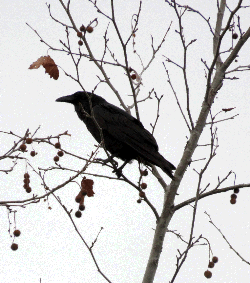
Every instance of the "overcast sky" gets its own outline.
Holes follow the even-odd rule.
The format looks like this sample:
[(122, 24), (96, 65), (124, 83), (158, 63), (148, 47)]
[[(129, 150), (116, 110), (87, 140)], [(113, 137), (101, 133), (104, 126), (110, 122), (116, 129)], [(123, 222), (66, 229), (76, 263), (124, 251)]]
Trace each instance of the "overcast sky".
[[(13, 0), (2, 3), (1, 25), (0, 120), (0, 130), (13, 132), (18, 135), (23, 136), (28, 127), (32, 133), (41, 125), (36, 137), (46, 137), (68, 131), (72, 136), (62, 138), (61, 143), (64, 149), (86, 158), (95, 149), (96, 142), (79, 119), (71, 105), (54, 102), (58, 97), (71, 94), (80, 89), (78, 84), (64, 74), (62, 69), (58, 81), (49, 78), (42, 67), (37, 70), (28, 70), (29, 66), (41, 56), (50, 55), (61, 68), (75, 77), (75, 69), (70, 57), (60, 52), (52, 52), (26, 24), (33, 27), (47, 43), (56, 48), (61, 48), (59, 40), (66, 42), (65, 28), (51, 19), (45, 1), (21, 1)], [(97, 271), (89, 253), (60, 205), (50, 196), (49, 201), (29, 205), (24, 208), (16, 207), (16, 224), (22, 235), (14, 241), (20, 246), (16, 253), (11, 250), (12, 239), (9, 234), (9, 221), (6, 207), (1, 207), (0, 228), (1, 249), (0, 282), (40, 282), (77, 282), (106, 282)], [(138, 192), (124, 182), (95, 177), (91, 177), (94, 181), (95, 197), (86, 199), (86, 210), (81, 218), (74, 220), (87, 243), (91, 245), (99, 231), (103, 227), (93, 250), (100, 268), (113, 283), (141, 282), (150, 252), (155, 226), (155, 216), (145, 203), (137, 204)], [(174, 13), (164, 1), (143, 1), (138, 33), (135, 38), (137, 50), (146, 66), (152, 55), (151, 34), (156, 48), (173, 20), (172, 25), (165, 42), (151, 66), (142, 78), (143, 83), (139, 99), (145, 98), (153, 87), (159, 96), (164, 95), (161, 103), (159, 120), (154, 135), (159, 145), (161, 154), (177, 166), (182, 155), (189, 133), (168, 83), (163, 65), (164, 55), (181, 65), (183, 56), (181, 42), (176, 31), (178, 24)], [(219, 256), (219, 262), (213, 270), (212, 282), (245, 282), (249, 276), (249, 267), (230, 249), (204, 213), (209, 213), (217, 226), (221, 229), (231, 244), (246, 260), (250, 261), (249, 189), (241, 189), (235, 206), (230, 204), (230, 192), (213, 196), (199, 202), (194, 237), (201, 235), (209, 239), (214, 255)], [(213, 116), (224, 108), (236, 107), (232, 112), (218, 114), (218, 120), (240, 114), (234, 119), (217, 124), (219, 146), (217, 153), (204, 177), (202, 188), (210, 182), (210, 189), (215, 188), (219, 176), (222, 180), (232, 169), (236, 174), (236, 184), (249, 183), (250, 138), (249, 131), (249, 73), (236, 73), (240, 80), (225, 80), (212, 109)], [(198, 117), (206, 86), (204, 67), (201, 58), (209, 65), (212, 59), (212, 37), (206, 22), (196, 14), (187, 13), (183, 22), (186, 41), (197, 39), (188, 52), (187, 71), (190, 90), (190, 105), (194, 122)], [(86, 25), (97, 17), (99, 25), (86, 37), (97, 59), (101, 57), (104, 44), (103, 36), (109, 21), (99, 14), (88, 1), (72, 1), (71, 10), (77, 26)], [(208, 257), (208, 246), (197, 246), (191, 250), (187, 259), (175, 282), (208, 282), (203, 273), (207, 269)], [(164, 247), (155, 279), (155, 283), (170, 282), (175, 269), (177, 250), (184, 251), (186, 247), (175, 235), (168, 233), (165, 239)], [(1, 174), (0, 200), (19, 200), (29, 198), (22, 186), (26, 163), (22, 160), (9, 175)], [(125, 39), (131, 31), (131, 16), (138, 11), (139, 1), (115, 1), (116, 18), (122, 35)], [(191, 163), (180, 186), (176, 200), (177, 204), (196, 195), (198, 176), (193, 169), (200, 171), (205, 161)], [(127, 105), (132, 105), (131, 91), (125, 73), (116, 67), (106, 66), (107, 74)], [(33, 159), (28, 152), (24, 154), (36, 168), (45, 168), (54, 165), (53, 158), (58, 151), (50, 146), (34, 144), (33, 148), (39, 154)], [(188, 240), (193, 210), (191, 205), (175, 213), (169, 228), (175, 230)], [(93, 63), (83, 59), (80, 68), (81, 84), (91, 92), (102, 76)], [(145, 193), (160, 214), (164, 195), (161, 187), (150, 174), (143, 180), (149, 185)], [(172, 83), (185, 112), (185, 90), (182, 73), (175, 65), (167, 63)], [(148, 100), (139, 104), (141, 120), (147, 129), (151, 130), (150, 123), (154, 123), (157, 113), (157, 100)], [(188, 4), (210, 18), (211, 26), (215, 26), (217, 1), (204, 1), (192, 0)], [(75, 212), (78, 206), (74, 200), (79, 191), (77, 184), (71, 184), (57, 192), (65, 206)], [(122, 50), (111, 23), (108, 30), (109, 44), (117, 59), (123, 63)], [(70, 175), (66, 172), (57, 170), (48, 173), (48, 182), (51, 188), (65, 181)], [(96, 93), (119, 107), (119, 102), (110, 88), (103, 83), (98, 86)], [(63, 22), (70, 24), (59, 1), (49, 0), (53, 16)], [(249, 65), (249, 41), (242, 49), (231, 69), (241, 65)], [(62, 165), (77, 170), (81, 169), (85, 163), (65, 155), (60, 161)], [(136, 161), (124, 168), (124, 173), (134, 182), (138, 182), (138, 167)], [(31, 176), (31, 186), (35, 194), (41, 195), (45, 192), (36, 174), (28, 169)], [(16, 139), (0, 133), (1, 154), (7, 151)], [(128, 52), (130, 66), (140, 73), (141, 65), (130, 44)], [(115, 177), (111, 170), (101, 166), (93, 165), (87, 169), (89, 173), (96, 173)], [(247, 30), (249, 23), (249, 9), (243, 9), (240, 14), (242, 32)], [(201, 159), (208, 156), (208, 149), (200, 146), (194, 154), (193, 159)], [(209, 126), (202, 135), (200, 144), (210, 143)], [(72, 48), (77, 51), (78, 37), (71, 31), (70, 38)], [(110, 14), (109, 0), (99, 4), (105, 13)], [(222, 46), (225, 51), (231, 46), (232, 39), (229, 34)], [(223, 186), (234, 185), (234, 178), (230, 177)], [(10, 230), (13, 231), (13, 214), (10, 214)], [(229, 1), (228, 6), (233, 9), (236, 1)], [(11, 163), (0, 163), (1, 170)], [(169, 178), (161, 171), (167, 183)], [(106, 156), (100, 150), (99, 157)]]

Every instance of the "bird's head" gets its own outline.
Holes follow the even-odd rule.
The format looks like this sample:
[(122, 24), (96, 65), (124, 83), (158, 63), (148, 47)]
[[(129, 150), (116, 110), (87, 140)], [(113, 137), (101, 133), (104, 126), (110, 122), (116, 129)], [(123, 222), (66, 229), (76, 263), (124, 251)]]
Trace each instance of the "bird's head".
[(89, 114), (90, 112), (90, 100), (88, 99), (91, 99), (91, 103), (92, 107), (106, 102), (107, 101), (103, 98), (90, 92), (79, 91), (71, 95), (61, 97), (55, 100), (58, 102), (64, 102), (73, 104), (76, 108), (79, 107), (79, 103)]
[(61, 97), (55, 100), (58, 102), (63, 102), (70, 103), (74, 105), (75, 105), (79, 102), (81, 102), (85, 104), (87, 102), (88, 104), (88, 99), (89, 95), (91, 98), (92, 93), (87, 92), (79, 91), (71, 95)]

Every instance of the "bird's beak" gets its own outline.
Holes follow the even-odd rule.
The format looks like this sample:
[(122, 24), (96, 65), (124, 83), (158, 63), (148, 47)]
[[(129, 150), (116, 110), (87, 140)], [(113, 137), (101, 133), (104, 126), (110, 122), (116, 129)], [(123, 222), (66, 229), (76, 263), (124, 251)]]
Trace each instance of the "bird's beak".
[(57, 99), (56, 98), (56, 102), (62, 102), (73, 103), (72, 95), (67, 95), (69, 96), (64, 96)]

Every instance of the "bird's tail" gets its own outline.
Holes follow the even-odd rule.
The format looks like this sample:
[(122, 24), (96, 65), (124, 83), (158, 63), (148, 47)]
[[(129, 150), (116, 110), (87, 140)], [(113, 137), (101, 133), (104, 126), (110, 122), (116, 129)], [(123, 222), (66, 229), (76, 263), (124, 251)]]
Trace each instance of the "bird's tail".
[(174, 177), (172, 171), (176, 169), (176, 167), (162, 156), (161, 154), (157, 152), (157, 156), (155, 153), (153, 156), (149, 156), (151, 157), (149, 161), (153, 164), (159, 167), (172, 179), (174, 179)]
[(176, 168), (174, 165), (165, 159), (163, 158), (164, 159), (164, 163), (163, 162), (160, 163), (163, 163), (160, 167), (160, 164), (159, 166), (171, 179), (175, 179), (174, 178), (172, 171), (173, 170), (177, 169)]

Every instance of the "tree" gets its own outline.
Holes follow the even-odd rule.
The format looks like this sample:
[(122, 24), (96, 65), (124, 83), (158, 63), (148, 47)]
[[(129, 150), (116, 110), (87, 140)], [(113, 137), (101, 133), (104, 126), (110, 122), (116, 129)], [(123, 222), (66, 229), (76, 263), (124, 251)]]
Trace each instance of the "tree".
[[(231, 164), (238, 156), (231, 151), (231, 162), (225, 165), (226, 156), (220, 153), (219, 144), (225, 146), (224, 140), (228, 133), (221, 134), (237, 115), (236, 103), (231, 90), (236, 86), (239, 90), (246, 71), (249, 70), (248, 58), (244, 56), (244, 45), (249, 44), (250, 29), (244, 18), (249, 10), (242, 1), (232, 2), (209, 3), (207, 10), (195, 3), (187, 5), (173, 1), (164, 1), (164, 13), (169, 13), (165, 30), (156, 28), (161, 21), (162, 11), (150, 5), (151, 9), (159, 12), (159, 16), (148, 17), (149, 7), (143, 2), (133, 3), (133, 12), (121, 14), (126, 7), (111, 0), (109, 8), (92, 0), (77, 7), (75, 3), (59, 1), (64, 17), (58, 15), (53, 5), (47, 5), (52, 22), (56, 22), (65, 33), (64, 37), (53, 36), (60, 40), (59, 44), (49, 42), (34, 25), (28, 24), (46, 47), (55, 64), (48, 62), (48, 56), (43, 54), (39, 62), (51, 76), (51, 67), (55, 70), (59, 66), (60, 73), (58, 81), (72, 80), (83, 90), (92, 90), (106, 99), (106, 93), (113, 92), (112, 101), (116, 96), (118, 104), (130, 113), (134, 111), (136, 117), (145, 124), (150, 122), (152, 132), (160, 138), (168, 136), (167, 142), (162, 141), (168, 153), (164, 154), (164, 149), (159, 152), (176, 165), (175, 180), (170, 183), (169, 179), (154, 167), (146, 169), (140, 164), (127, 165), (120, 180), (112, 172), (114, 165), (106, 164), (104, 168), (95, 158), (105, 154), (99, 146), (93, 148), (93, 139), (88, 153), (77, 152), (75, 147), (67, 142), (67, 138), (78, 141), (81, 149), (89, 137), (79, 123), (76, 127), (77, 136), (70, 137), (71, 130), (38, 138), (39, 128), (33, 131), (27, 130), (23, 136), (10, 131), (0, 131), (9, 146), (1, 155), (4, 167), (1, 171), (2, 175), (10, 178), (22, 171), (30, 174), (30, 182), (36, 182), (33, 196), (27, 198), (22, 194), (0, 202), (9, 211), (10, 235), (16, 228), (12, 218), (24, 207), (29, 208), (43, 199), (51, 202), (52, 195), (63, 209), (89, 252), (104, 281), (114, 282), (118, 271), (108, 272), (99, 263), (97, 256), (100, 239), (106, 230), (105, 225), (99, 224), (99, 230), (91, 240), (86, 240), (86, 230), (79, 227), (83, 224), (74, 217), (78, 203), (71, 212), (72, 204), (68, 200), (78, 196), (81, 205), (85, 204), (89, 211), (80, 212), (91, 219), (95, 205), (88, 198), (79, 197), (93, 188), (97, 198), (102, 192), (100, 188), (101, 180), (109, 180), (105, 194), (109, 194), (111, 188), (119, 183), (123, 184), (116, 193), (116, 199), (111, 201), (111, 194), (105, 200), (106, 204), (116, 202), (124, 196), (120, 191), (135, 189), (139, 195), (135, 197), (134, 192), (126, 196), (126, 204), (131, 208), (125, 210), (128, 220), (134, 219), (130, 214), (132, 209), (136, 215), (143, 205), (144, 216), (151, 215), (155, 219), (154, 237), (148, 262), (142, 282), (153, 282), (163, 250), (162, 260), (167, 259), (166, 274), (160, 280), (175, 282), (184, 275), (180, 273), (186, 261), (189, 266), (188, 256), (195, 246), (201, 248), (206, 262), (199, 274), (203, 276), (208, 264), (218, 255), (213, 248), (215, 244), (210, 235), (204, 235), (204, 230), (199, 227), (199, 218), (203, 211), (196, 212), (202, 205), (200, 199), (208, 199), (208, 203), (215, 202), (219, 195), (231, 194), (231, 204), (238, 205), (237, 190), (250, 187), (247, 177), (241, 177), (242, 182), (238, 182), (239, 169)], [(245, 263), (249, 264), (248, 260), (238, 251), (217, 224), (214, 216), (208, 211), (205, 216), (215, 229), (214, 234), (220, 232), (231, 248)], [(178, 211), (183, 215), (190, 213), (187, 223), (187, 231), (183, 231), (175, 218)], [(163, 245), (167, 231), (178, 237), (178, 242), (168, 241)], [(47, 144), (49, 146), (46, 164), (38, 159)], [(175, 243), (176, 259), (171, 260), (169, 243)], [(25, 190), (29, 194), (30, 188), (29, 178), (25, 178)], [(78, 9), (89, 9), (89, 13), (77, 15)], [(26, 150), (39, 154), (33, 158), (28, 156)], [(65, 107), (68, 116), (74, 115), (73, 110)], [(58, 158), (52, 156), (52, 147), (56, 148)], [(146, 231), (154, 225), (154, 221), (150, 219)], [(142, 212), (137, 222), (144, 224)], [(62, 112), (60, 122), (64, 123), (65, 112)], [(64, 190), (69, 187), (73, 190), (65, 195)], [(148, 25), (143, 26), (144, 20), (146, 14)], [(45, 192), (37, 190), (38, 185), (44, 188)], [(243, 99), (243, 95), (237, 94), (237, 100)], [(227, 168), (222, 172), (217, 170), (222, 166)], [(95, 74), (95, 81), (87, 82)], [(11, 137), (15, 139), (15, 144), (10, 144)], [(235, 136), (229, 132), (230, 141)], [(138, 270), (143, 270), (145, 266), (139, 266)], [(131, 280), (138, 283), (138, 277)], [(164, 194), (158, 192), (163, 187)], [(221, 201), (219, 211), (223, 211)], [(71, 60), (74, 68), (68, 65)], [(139, 254), (131, 252), (136, 258)], [(97, 215), (103, 215), (101, 209)], [(150, 241), (146, 241), (145, 245), (150, 245)], [(151, 47), (150, 56), (147, 49)], [(128, 13), (132, 19), (128, 21)], [(136, 200), (141, 204), (136, 206)], [(129, 224), (124, 226), (129, 229)], [(226, 202), (230, 201), (228, 196)]]

